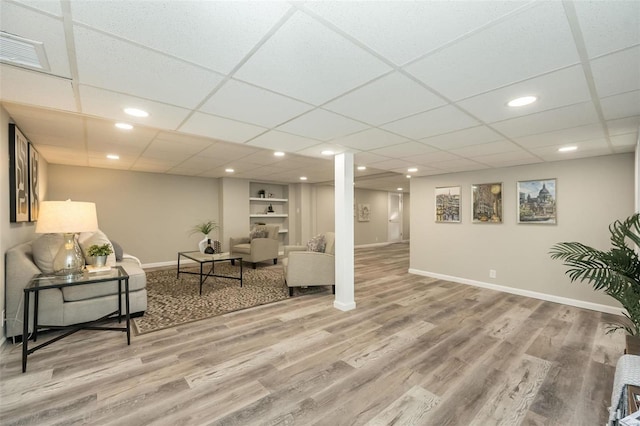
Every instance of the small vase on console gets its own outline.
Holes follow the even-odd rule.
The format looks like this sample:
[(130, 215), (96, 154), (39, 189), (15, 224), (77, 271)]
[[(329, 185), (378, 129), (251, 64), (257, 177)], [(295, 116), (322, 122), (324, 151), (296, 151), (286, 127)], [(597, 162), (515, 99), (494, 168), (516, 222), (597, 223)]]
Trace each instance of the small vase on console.
[(207, 247), (207, 243), (209, 240), (209, 236), (205, 234), (203, 240), (201, 240), (198, 244), (199, 250), (201, 253), (205, 253), (205, 248)]

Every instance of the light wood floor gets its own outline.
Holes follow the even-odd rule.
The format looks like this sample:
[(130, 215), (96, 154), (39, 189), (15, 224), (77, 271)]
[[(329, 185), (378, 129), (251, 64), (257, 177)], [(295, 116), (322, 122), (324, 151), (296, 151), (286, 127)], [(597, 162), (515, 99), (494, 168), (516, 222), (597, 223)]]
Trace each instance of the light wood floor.
[(604, 336), (604, 326), (611, 316), (592, 311), (408, 274), (408, 244), (395, 244), (388, 247), (356, 250), (356, 310), (344, 313), (333, 308), (331, 292), (297, 298), (141, 336), (134, 336), (128, 348), (123, 333), (81, 332), (30, 355), (27, 374), (20, 373), (20, 347), (6, 344), (0, 355), (0, 425), (26, 424), (155, 425), (444, 425), (605, 425), (615, 364), (624, 349), (624, 336)]

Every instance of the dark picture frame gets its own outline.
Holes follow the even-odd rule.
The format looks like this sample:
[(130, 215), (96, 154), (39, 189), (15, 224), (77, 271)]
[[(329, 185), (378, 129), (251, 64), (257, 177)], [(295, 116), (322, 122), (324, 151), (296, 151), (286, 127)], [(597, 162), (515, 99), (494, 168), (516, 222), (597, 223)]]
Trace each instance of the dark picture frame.
[(494, 183), (472, 184), (472, 223), (503, 223), (503, 184), (500, 182), (494, 182)]
[(9, 123), (9, 160), (10, 194), (10, 222), (25, 222), (29, 221), (29, 163), (28, 141), (24, 135), (15, 124)]
[(526, 180), (517, 182), (517, 196), (518, 204), (517, 223), (553, 225), (557, 224), (557, 178), (550, 178), (548, 179)]
[(38, 218), (40, 201), (39, 196), (39, 162), (40, 158), (38, 152), (30, 142), (28, 147), (29, 153), (29, 222), (37, 221)]

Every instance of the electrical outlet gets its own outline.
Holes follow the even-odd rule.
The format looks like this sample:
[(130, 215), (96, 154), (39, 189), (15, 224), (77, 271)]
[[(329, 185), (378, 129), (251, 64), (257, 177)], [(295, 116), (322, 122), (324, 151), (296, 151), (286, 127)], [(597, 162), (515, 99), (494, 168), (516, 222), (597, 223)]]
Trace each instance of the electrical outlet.
[(496, 278), (496, 270), (490, 269), (489, 272), (489, 277), (492, 278)]

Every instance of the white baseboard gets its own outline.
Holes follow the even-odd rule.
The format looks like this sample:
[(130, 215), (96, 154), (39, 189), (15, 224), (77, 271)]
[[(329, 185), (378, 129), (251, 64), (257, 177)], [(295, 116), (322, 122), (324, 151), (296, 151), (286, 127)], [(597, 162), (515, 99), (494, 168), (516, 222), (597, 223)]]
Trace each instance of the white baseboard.
[(538, 299), (567, 305), (617, 315), (622, 315), (622, 307), (618, 308), (610, 306), (574, 299), (547, 294), (528, 290), (494, 284), (463, 278), (410, 268), (408, 272), (412, 274), (424, 276), (479, 287)]
[[(173, 261), (169, 261), (150, 263), (142, 264), (142, 267), (145, 268), (168, 267), (166, 266), (177, 266), (177, 260), (171, 260)], [(185, 259), (180, 261), (181, 265), (184, 264), (195, 264), (196, 262), (189, 259)]]
[(358, 245), (354, 246), (354, 248), (364, 248), (379, 247), (386, 246), (392, 244), (391, 242), (383, 242), (379, 243), (374, 243)]

